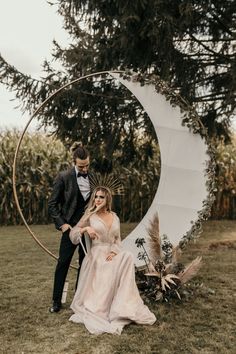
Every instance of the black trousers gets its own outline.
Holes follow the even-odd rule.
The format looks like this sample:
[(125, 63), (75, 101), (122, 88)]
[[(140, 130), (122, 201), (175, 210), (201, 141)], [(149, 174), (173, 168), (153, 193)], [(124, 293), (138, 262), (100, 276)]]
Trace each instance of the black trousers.
[[(63, 292), (64, 285), (70, 264), (75, 250), (77, 246), (73, 244), (70, 240), (69, 235), (70, 229), (68, 230), (62, 234), (60, 246), (59, 251), (59, 256), (55, 272), (54, 280), (53, 297), (53, 302), (55, 302), (59, 304), (61, 304), (61, 300)], [(85, 255), (83, 250), (81, 246), (80, 245), (78, 249), (80, 268), (79, 266), (77, 276), (75, 288), (77, 288), (77, 284), (78, 282), (81, 265)]]

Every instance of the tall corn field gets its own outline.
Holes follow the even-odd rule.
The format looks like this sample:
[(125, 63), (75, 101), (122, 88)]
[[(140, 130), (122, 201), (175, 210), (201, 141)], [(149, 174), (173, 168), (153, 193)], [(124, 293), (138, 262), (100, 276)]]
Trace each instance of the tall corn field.
[[(20, 205), (24, 215), (28, 223), (43, 224), (51, 222), (48, 212), (48, 200), (52, 189), (53, 181), (57, 174), (71, 165), (71, 157), (69, 152), (59, 140), (41, 133), (27, 133), (23, 140), (19, 154), (17, 166), (16, 183), (17, 191)], [(115, 205), (122, 221), (136, 222), (141, 220), (147, 211), (152, 201), (157, 190), (160, 173), (160, 161), (156, 158), (150, 159), (145, 169), (140, 162), (130, 163), (129, 167), (120, 166), (116, 166), (116, 172), (119, 176), (120, 180), (124, 181), (125, 195), (121, 197), (115, 198)], [(212, 218), (217, 219), (236, 219), (236, 138), (231, 145), (226, 145), (222, 142), (217, 145), (215, 151), (217, 163), (216, 178), (217, 189), (215, 202), (212, 209)], [(15, 150), (20, 134), (18, 131), (5, 131), (0, 133), (0, 145), (1, 149), (0, 160), (0, 225), (9, 225), (22, 223), (16, 207), (13, 195), (12, 184), (12, 168)]]
[(216, 145), (215, 152), (216, 160), (217, 164), (216, 169), (216, 187), (217, 185), (216, 199), (212, 209), (212, 218), (217, 219), (236, 219), (236, 136), (232, 139), (232, 143), (225, 145), (223, 141), (222, 141)]
[[(69, 152), (60, 141), (40, 133), (27, 133), (24, 137), (19, 153), (18, 158), (16, 180), (16, 184), (19, 202), (26, 220), (30, 224), (43, 224), (51, 222), (48, 212), (48, 200), (52, 189), (53, 181), (59, 171), (67, 169), (71, 164), (71, 157)], [(122, 221), (140, 221), (147, 211), (153, 199), (156, 192), (160, 170), (160, 161), (156, 162), (156, 158), (150, 160), (146, 167), (142, 167), (142, 161), (137, 161), (131, 164), (127, 167), (116, 165), (115, 172), (121, 181), (125, 181), (125, 195), (120, 197), (115, 198), (114, 206), (119, 214)], [(1, 198), (0, 199), (0, 225), (6, 225), (22, 223), (14, 201), (12, 186), (12, 168), (15, 151), (20, 134), (18, 131), (7, 131), (5, 132), (0, 132), (0, 144), (1, 148), (0, 165), (1, 172), (0, 183)], [(91, 151), (96, 151), (96, 149), (91, 149)]]
[[(54, 178), (59, 171), (66, 168), (71, 158), (61, 142), (45, 135), (41, 133), (28, 133), (24, 137), (18, 157), (16, 180), (16, 186), (20, 205), (26, 220), (30, 223), (48, 223), (50, 219), (48, 215), (48, 200), (51, 190)], [(20, 222), (20, 218), (14, 201), (12, 185), (12, 170), (14, 155), (17, 143), (21, 133), (15, 131), (6, 131), (0, 133), (0, 144), (1, 148), (0, 163), (0, 188), (1, 192), (0, 205), (0, 225), (16, 224)]]

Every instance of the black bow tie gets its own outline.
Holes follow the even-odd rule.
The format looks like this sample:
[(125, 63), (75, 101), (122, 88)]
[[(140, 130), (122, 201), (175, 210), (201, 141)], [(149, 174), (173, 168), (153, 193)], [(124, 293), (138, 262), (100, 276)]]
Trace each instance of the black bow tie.
[(79, 172), (77, 174), (77, 178), (81, 177), (86, 178), (87, 178), (88, 174), (89, 173), (85, 173), (83, 174)]

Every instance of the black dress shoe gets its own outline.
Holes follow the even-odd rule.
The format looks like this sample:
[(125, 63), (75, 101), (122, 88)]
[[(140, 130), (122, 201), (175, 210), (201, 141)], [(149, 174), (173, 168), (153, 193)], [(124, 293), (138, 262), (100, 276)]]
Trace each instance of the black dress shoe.
[(61, 304), (55, 303), (53, 303), (52, 307), (49, 308), (49, 312), (52, 313), (54, 313), (55, 311), (55, 313), (60, 311), (61, 307)]

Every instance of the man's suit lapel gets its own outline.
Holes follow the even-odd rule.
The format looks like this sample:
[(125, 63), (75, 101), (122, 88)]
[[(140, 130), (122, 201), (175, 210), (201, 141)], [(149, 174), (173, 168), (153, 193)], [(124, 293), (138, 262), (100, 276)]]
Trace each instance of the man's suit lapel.
[(72, 184), (72, 189), (74, 193), (75, 191), (76, 196), (80, 193), (81, 195), (77, 181), (76, 172), (74, 167), (73, 167), (70, 172), (71, 176)]

